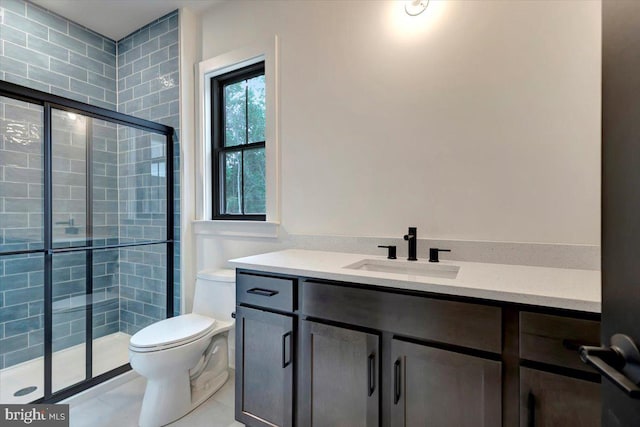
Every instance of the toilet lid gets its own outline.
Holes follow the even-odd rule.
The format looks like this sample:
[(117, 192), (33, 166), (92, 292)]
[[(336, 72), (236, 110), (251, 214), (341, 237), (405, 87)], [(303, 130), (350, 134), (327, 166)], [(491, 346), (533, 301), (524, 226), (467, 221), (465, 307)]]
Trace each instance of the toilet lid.
[(215, 320), (209, 317), (191, 313), (170, 318), (155, 323), (144, 328), (132, 336), (130, 340), (130, 346), (140, 348), (148, 348), (171, 345), (177, 345), (182, 342), (192, 341), (209, 332), (215, 324)]

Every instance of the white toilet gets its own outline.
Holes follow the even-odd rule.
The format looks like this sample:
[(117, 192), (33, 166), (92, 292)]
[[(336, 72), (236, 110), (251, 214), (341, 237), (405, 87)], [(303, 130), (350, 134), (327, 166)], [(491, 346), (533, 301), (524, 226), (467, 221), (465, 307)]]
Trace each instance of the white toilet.
[(166, 319), (145, 327), (131, 337), (129, 347), (129, 358), (132, 369), (148, 379), (144, 397), (139, 422), (140, 427), (157, 427), (165, 425), (182, 417), (206, 400), (225, 383), (229, 375), (228, 332), (234, 324), (232, 313), (235, 308), (235, 270), (200, 271), (196, 282), (193, 307), (193, 312)]

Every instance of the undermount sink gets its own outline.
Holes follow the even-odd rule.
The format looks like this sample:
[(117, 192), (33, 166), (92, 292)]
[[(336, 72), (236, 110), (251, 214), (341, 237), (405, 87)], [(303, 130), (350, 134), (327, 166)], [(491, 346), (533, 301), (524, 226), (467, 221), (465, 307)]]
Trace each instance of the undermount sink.
[(419, 276), (455, 279), (459, 271), (460, 267), (455, 265), (449, 265), (432, 263), (430, 264), (419, 262), (396, 260), (364, 259), (352, 264), (348, 265), (343, 268), (356, 270), (399, 274), (413, 276)]

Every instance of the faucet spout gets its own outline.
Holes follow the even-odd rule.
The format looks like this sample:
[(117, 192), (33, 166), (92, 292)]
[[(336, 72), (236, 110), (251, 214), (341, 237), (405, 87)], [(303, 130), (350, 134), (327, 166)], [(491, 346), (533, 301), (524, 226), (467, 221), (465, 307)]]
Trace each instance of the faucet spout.
[(408, 227), (408, 234), (404, 235), (404, 240), (408, 241), (408, 256), (407, 260), (412, 261), (417, 261), (417, 227)]

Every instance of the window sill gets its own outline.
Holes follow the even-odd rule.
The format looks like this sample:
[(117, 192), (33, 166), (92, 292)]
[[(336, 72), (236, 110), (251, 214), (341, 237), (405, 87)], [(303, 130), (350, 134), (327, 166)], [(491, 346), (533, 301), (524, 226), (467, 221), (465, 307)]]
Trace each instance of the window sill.
[(234, 237), (278, 238), (279, 222), (263, 221), (242, 221), (220, 220), (197, 220), (192, 222), (194, 234), (199, 235)]

